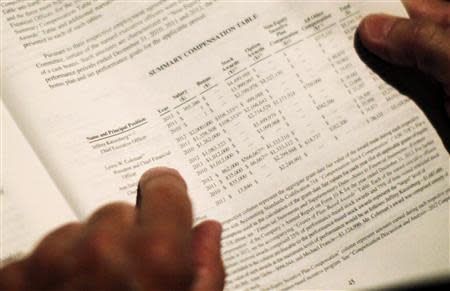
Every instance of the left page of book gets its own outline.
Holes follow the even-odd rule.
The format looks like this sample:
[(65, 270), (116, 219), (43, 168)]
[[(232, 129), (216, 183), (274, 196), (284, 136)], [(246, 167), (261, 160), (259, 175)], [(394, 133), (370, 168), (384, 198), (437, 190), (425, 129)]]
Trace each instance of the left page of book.
[(0, 208), (1, 216), (0, 227), (1, 231), (0, 240), (1, 249), (0, 258), (0, 265), (27, 254), (48, 232), (65, 223), (77, 220), (76, 216), (59, 191), (34, 152), (1, 101), (1, 181)]
[[(107, 1), (102, 2), (90, 1), (39, 2), (9, 1), (2, 4), (2, 76), (5, 104), (57, 185), (79, 217), (83, 218), (105, 202), (116, 200), (134, 202), (137, 182), (141, 174), (148, 168), (161, 165), (174, 167), (180, 170), (192, 189), (198, 189), (193, 206), (201, 211), (216, 206), (217, 198), (205, 193), (205, 187), (183, 152), (175, 143), (162, 114), (169, 100), (182, 103), (188, 96), (187, 92), (172, 92), (181, 88), (189, 88), (198, 81), (199, 89), (208, 86), (206, 79), (214, 73), (205, 70), (216, 45), (228, 45), (220, 49), (226, 67), (228, 46), (240, 41), (242, 32), (250, 33), (258, 13), (268, 14), (273, 3), (256, 3), (209, 1), (143, 1), (135, 2)], [(214, 71), (220, 71), (220, 60), (216, 58)], [(179, 53), (189, 51), (181, 62)], [(198, 74), (185, 75), (183, 68)], [(206, 121), (206, 116), (197, 116)]]

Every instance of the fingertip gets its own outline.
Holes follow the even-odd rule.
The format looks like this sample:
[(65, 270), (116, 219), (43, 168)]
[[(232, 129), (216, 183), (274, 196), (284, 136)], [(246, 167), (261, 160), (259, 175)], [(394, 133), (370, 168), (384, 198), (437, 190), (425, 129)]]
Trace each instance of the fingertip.
[(135, 203), (136, 208), (140, 208), (142, 203), (142, 195), (143, 187), (151, 181), (158, 177), (167, 175), (172, 176), (177, 178), (181, 181), (184, 188), (187, 189), (187, 185), (180, 173), (175, 169), (161, 166), (162, 167), (154, 167), (149, 169), (142, 174), (139, 180), (137, 187), (136, 205)]
[(143, 174), (139, 182), (139, 196), (137, 200), (138, 209), (137, 214), (137, 219), (138, 225), (144, 227), (147, 231), (170, 234), (171, 233), (179, 238), (183, 237), (184, 239), (190, 236), (192, 228), (192, 205), (187, 190), (187, 184), (178, 171), (170, 168), (159, 167), (150, 169)]
[(136, 206), (137, 208), (141, 208), (144, 192), (148, 192), (148, 189), (146, 189), (151, 183), (160, 178), (164, 178), (163, 180), (168, 178), (177, 182), (171, 184), (182, 189), (182, 191), (187, 192), (187, 185), (184, 179), (181, 175), (176, 169), (165, 167), (155, 167), (148, 170), (142, 174), (138, 183), (137, 189)]
[(165, 167), (155, 167), (150, 169), (143, 173), (141, 177), (138, 185), (138, 189), (140, 189), (146, 185), (144, 184), (146, 184), (151, 181), (158, 177), (165, 176), (171, 176), (176, 178), (180, 180), (185, 188), (187, 188), (187, 187), (186, 183), (181, 175), (176, 169)]
[(222, 227), (221, 223), (215, 220), (209, 220), (202, 222), (202, 224), (205, 228), (207, 228), (210, 235), (214, 237), (216, 240), (220, 242), (222, 231)]
[(221, 243), (222, 225), (218, 221), (212, 220), (208, 220), (201, 223), (194, 228), (194, 244), (201, 245), (198, 250), (206, 250), (204, 249), (213, 250), (215, 254), (220, 254)]

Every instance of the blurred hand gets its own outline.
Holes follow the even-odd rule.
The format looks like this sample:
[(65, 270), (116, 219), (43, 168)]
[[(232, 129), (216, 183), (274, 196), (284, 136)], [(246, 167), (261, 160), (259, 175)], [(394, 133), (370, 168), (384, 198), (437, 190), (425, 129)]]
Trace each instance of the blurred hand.
[(28, 258), (11, 264), (0, 270), (0, 290), (159, 290), (222, 290), (224, 286), (224, 269), (220, 253), (221, 226), (218, 222), (209, 221), (192, 228), (192, 215), (191, 204), (187, 194), (186, 184), (177, 171), (165, 168), (156, 168), (144, 173), (139, 183), (139, 196), (137, 208), (125, 203), (116, 203), (105, 206), (97, 211), (84, 223), (76, 223), (65, 225), (47, 236)]
[(450, 118), (450, 2), (442, 0), (404, 0), (403, 3), (410, 16), (410, 19), (395, 17), (382, 14), (367, 16), (360, 24), (358, 30), (359, 35), (364, 46), (377, 56), (390, 63), (415, 68), (433, 77), (436, 81), (440, 83), (446, 95), (443, 103)]

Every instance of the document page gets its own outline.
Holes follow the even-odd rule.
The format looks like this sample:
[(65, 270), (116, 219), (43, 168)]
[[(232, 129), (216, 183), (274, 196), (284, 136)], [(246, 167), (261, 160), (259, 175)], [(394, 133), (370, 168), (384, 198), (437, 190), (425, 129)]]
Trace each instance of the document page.
[[(415, 275), (448, 270), (448, 232), (448, 218), (438, 243), (427, 247), (441, 250), (432, 254), (433, 268), (400, 269), (372, 276), (355, 278), (341, 274), (356, 273), (353, 262), (408, 228), (411, 233), (427, 217), (448, 217), (449, 179), (449, 159), (440, 139), (426, 118), (413, 102), (382, 81), (359, 60), (353, 48), (355, 29), (364, 15), (381, 9), (378, 4), (361, 2), (244, 2), (236, 1), (74, 2), (11, 2), (3, 6), (4, 18), (2, 52), (6, 102), (62, 192), (81, 218), (105, 202), (119, 200), (134, 202), (137, 182), (144, 170), (159, 165), (177, 168), (187, 180), (197, 219), (214, 218), (224, 222), (223, 253), (228, 274), (227, 286), (230, 290), (245, 289), (341, 288), (366, 286)], [(405, 15), (400, 2), (385, 2), (381, 11)], [(405, 260), (382, 252), (378, 255), (387, 259), (383, 265), (393, 265), (391, 260)]]
[(1, 115), (1, 156), (0, 160), (1, 168), (0, 221), (0, 266), (9, 261), (27, 255), (36, 244), (50, 231), (66, 222), (78, 220), (75, 215), (61, 194), (20, 131), (1, 101), (0, 105)]

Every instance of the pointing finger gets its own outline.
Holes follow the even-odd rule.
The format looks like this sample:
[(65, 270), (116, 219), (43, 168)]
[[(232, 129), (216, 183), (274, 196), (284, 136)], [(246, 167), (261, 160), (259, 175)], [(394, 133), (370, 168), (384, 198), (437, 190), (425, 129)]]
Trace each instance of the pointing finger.
[(192, 227), (192, 212), (190, 200), (187, 193), (187, 186), (180, 174), (175, 170), (167, 168), (155, 168), (146, 172), (142, 177), (139, 183), (139, 191), (140, 199), (138, 213), (138, 223), (150, 232), (155, 232), (163, 234), (167, 234), (179, 237), (182, 236), (186, 237), (190, 234)]
[(153, 279), (148, 282), (158, 286), (167, 286), (168, 281), (172, 286), (166, 290), (182, 290), (191, 285), (193, 276), (192, 272), (191, 251), (192, 212), (186, 184), (178, 172), (172, 169), (164, 168), (155, 168), (146, 172), (141, 178), (139, 185), (139, 201), (137, 213), (138, 226), (142, 231), (133, 247), (139, 260), (143, 262), (142, 276)]

